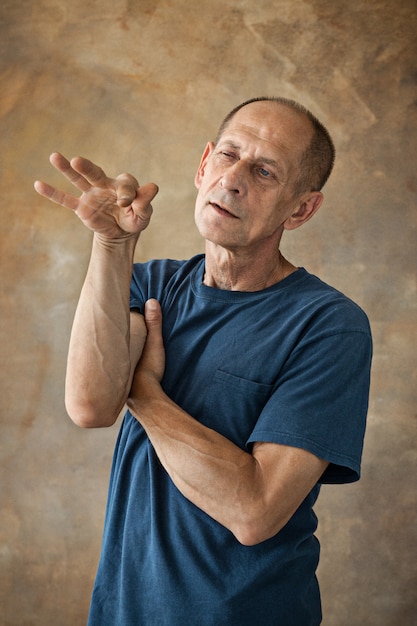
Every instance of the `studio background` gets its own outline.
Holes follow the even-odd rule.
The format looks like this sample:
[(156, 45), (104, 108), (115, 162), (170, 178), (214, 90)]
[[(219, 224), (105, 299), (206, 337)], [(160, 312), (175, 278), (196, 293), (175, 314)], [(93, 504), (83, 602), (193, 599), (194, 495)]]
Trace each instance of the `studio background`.
[(369, 417), (361, 482), (349, 486), (324, 486), (317, 508), (322, 555), (319, 569), (325, 626), (411, 626), (417, 624), (416, 512), (417, 288), (416, 139), (417, 117), (417, 6), (415, 0), (198, 0), (0, 0), (0, 77), (1, 413), (0, 623), (4, 626), (77, 626), (85, 623), (99, 553), (112, 451), (120, 423), (108, 430), (89, 431), (76, 428), (66, 415), (63, 400), (66, 353), (73, 314), (88, 262), (91, 236), (70, 212), (39, 198), (32, 188), (35, 178), (62, 185), (62, 179), (47, 162), (50, 152), (57, 150), (69, 157), (81, 154), (100, 164), (111, 176), (129, 170), (142, 182), (155, 181), (161, 190), (154, 203), (154, 216), (138, 247), (137, 260), (166, 257), (186, 258), (204, 249), (193, 223), (194, 174), (207, 140), (213, 139), (219, 122), (234, 105), (257, 95), (280, 95), (298, 100), (312, 110), (330, 129), (338, 150), (336, 169), (325, 189), (325, 203), (318, 215), (301, 229), (284, 235), (284, 251), (293, 263), (302, 265), (357, 301), (371, 317), (375, 348)]

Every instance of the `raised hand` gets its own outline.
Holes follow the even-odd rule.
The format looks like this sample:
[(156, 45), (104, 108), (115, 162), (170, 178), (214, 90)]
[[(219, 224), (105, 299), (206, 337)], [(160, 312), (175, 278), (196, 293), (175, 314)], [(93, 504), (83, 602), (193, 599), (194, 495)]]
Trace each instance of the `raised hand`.
[(73, 211), (88, 228), (108, 239), (117, 239), (138, 234), (148, 226), (152, 213), (151, 202), (158, 192), (158, 187), (152, 182), (140, 187), (137, 180), (130, 174), (122, 174), (114, 178), (109, 178), (101, 168), (85, 158), (77, 157), (69, 161), (62, 155), (54, 152), (50, 157), (51, 164), (67, 178), (82, 194), (78, 197), (60, 190), (46, 183), (39, 181), (35, 181), (35, 189), (39, 194), (56, 203)]

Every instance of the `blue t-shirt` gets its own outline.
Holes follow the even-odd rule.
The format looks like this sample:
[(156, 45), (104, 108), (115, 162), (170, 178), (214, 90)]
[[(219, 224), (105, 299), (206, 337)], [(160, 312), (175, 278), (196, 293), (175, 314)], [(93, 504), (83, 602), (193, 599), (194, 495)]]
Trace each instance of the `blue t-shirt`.
[[(169, 397), (197, 420), (225, 436), (247, 452), (257, 440), (304, 448), (330, 463), (320, 483), (343, 483), (358, 480), (368, 402), (371, 338), (368, 320), (362, 310), (345, 296), (300, 268), (278, 284), (258, 292), (236, 292), (216, 289), (203, 285), (204, 255), (185, 261), (154, 261), (134, 266), (131, 290), (131, 308), (142, 310), (148, 297), (160, 300), (164, 317), (163, 330), (166, 353), (166, 370), (162, 385)], [(127, 412), (120, 430), (113, 461), (101, 557), (92, 599), (89, 624), (96, 626), (299, 626), (317, 626), (321, 620), (320, 594), (315, 574), (320, 548), (314, 534), (317, 522), (313, 509), (321, 485), (316, 485), (284, 528), (272, 538), (252, 547), (240, 545), (231, 532), (187, 500), (177, 489), (159, 461), (141, 425)]]

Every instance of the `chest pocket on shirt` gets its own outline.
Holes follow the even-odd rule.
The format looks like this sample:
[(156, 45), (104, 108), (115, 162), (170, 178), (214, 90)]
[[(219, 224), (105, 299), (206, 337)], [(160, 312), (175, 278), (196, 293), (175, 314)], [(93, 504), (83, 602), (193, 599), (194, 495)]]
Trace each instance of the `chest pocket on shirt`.
[(272, 392), (272, 385), (255, 382), (237, 376), (221, 370), (217, 370), (211, 382), (206, 389), (204, 404), (205, 423), (208, 427), (212, 428), (243, 448)]

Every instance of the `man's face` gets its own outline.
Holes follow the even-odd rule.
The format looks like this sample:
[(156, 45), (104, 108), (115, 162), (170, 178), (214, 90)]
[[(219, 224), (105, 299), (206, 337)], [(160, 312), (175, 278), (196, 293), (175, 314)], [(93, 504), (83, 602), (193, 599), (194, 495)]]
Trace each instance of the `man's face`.
[(286, 221), (298, 207), (299, 201), (293, 191), (299, 172), (300, 159), (312, 136), (313, 132), (310, 122), (296, 111), (274, 102), (263, 101), (249, 104), (238, 111), (229, 123), (216, 146), (212, 143), (208, 143), (194, 182), (198, 190), (195, 213), (195, 220), (200, 233), (205, 239), (230, 250), (244, 248), (249, 251), (271, 243), (279, 243)]

